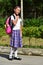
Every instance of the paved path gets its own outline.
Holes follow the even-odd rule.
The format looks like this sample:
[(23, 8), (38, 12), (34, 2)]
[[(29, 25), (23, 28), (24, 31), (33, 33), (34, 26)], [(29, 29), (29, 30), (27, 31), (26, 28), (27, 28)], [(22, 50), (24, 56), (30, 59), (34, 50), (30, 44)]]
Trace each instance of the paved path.
[(21, 61), (17, 60), (14, 60), (10, 61), (7, 59), (8, 55), (4, 54), (0, 54), (0, 65), (43, 65), (43, 57), (37, 56), (28, 56), (24, 55), (26, 56), (22, 55), (18, 55), (23, 59)]

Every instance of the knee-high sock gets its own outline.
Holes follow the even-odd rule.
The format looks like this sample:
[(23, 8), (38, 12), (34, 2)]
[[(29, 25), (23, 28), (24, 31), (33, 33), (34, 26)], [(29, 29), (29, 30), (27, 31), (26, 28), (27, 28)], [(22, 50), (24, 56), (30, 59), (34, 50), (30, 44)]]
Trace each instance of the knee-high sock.
[(12, 57), (14, 51), (12, 47), (11, 46), (11, 50), (10, 53), (9, 58), (13, 58)]
[(14, 53), (16, 58), (17, 56), (18, 50), (16, 49), (18, 48), (14, 48)]

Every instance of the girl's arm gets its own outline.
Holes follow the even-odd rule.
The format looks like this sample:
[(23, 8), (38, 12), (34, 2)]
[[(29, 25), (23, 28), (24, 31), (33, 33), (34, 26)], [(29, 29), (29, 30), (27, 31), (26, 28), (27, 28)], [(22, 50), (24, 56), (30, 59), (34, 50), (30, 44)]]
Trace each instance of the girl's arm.
[(20, 34), (22, 38), (22, 25), (20, 25)]

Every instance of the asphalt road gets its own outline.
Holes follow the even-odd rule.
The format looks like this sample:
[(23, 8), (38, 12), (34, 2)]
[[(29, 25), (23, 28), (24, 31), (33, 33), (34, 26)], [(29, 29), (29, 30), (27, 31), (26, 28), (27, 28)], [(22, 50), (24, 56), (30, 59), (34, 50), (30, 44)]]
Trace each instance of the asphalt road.
[(14, 60), (14, 59), (11, 61), (8, 60), (8, 55), (4, 54), (0, 54), (0, 65), (43, 65), (43, 57), (37, 56), (29, 56), (23, 55), (19, 55), (20, 58), (21, 56), (22, 60), (20, 61), (18, 60)]

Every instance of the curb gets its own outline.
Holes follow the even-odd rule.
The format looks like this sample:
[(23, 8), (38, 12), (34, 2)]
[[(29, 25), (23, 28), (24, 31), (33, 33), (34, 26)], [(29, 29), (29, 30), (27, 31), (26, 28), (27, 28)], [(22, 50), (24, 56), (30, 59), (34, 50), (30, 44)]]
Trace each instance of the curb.
[[(43, 49), (39, 49), (29, 48), (19, 48), (18, 50), (18, 54), (23, 55), (27, 55), (32, 56), (30, 55), (37, 56), (43, 56)], [(0, 53), (8, 53), (9, 55), (10, 51), (10, 47), (6, 47), (0, 46)]]

